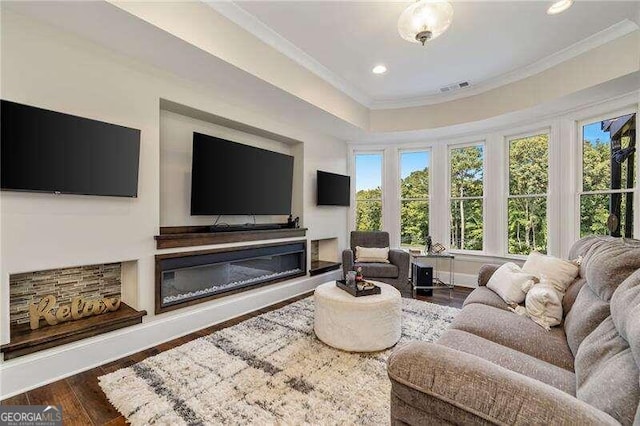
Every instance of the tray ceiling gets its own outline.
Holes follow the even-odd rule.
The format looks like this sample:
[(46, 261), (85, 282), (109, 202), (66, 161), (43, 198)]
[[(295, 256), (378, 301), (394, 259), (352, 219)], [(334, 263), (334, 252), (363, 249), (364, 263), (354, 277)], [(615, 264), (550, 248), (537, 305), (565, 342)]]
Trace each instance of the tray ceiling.
[[(303, 65), (368, 107), (383, 108), (430, 104), (478, 93), (531, 75), (637, 29), (640, 2), (578, 1), (565, 13), (554, 16), (546, 15), (547, 1), (485, 2), (453, 2), (454, 12), (453, 23), (447, 32), (424, 47), (403, 41), (397, 33), (397, 18), (409, 2), (270, 1), (241, 1), (237, 2), (208, 2), (211, 6), (247, 30)], [(470, 82), (470, 87), (443, 94), (439, 89), (463, 81)], [(387, 66), (388, 72), (383, 75), (373, 75), (371, 69), (380, 62)]]

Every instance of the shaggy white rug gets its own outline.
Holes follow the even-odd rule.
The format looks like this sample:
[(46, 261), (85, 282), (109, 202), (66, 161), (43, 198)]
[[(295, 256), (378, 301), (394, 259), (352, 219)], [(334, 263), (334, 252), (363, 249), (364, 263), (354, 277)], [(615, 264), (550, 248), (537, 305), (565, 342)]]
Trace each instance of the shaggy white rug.
[[(316, 339), (313, 332), (313, 301), (310, 297), (151, 357), (137, 364), (100, 377), (100, 385), (111, 403), (134, 425), (153, 424), (339, 424), (387, 424), (389, 420), (390, 383), (386, 371), (386, 359), (393, 349), (369, 354), (353, 354), (334, 349)], [(398, 345), (414, 340), (431, 341), (437, 339), (447, 328), (458, 310), (412, 299), (403, 299), (402, 337)]]

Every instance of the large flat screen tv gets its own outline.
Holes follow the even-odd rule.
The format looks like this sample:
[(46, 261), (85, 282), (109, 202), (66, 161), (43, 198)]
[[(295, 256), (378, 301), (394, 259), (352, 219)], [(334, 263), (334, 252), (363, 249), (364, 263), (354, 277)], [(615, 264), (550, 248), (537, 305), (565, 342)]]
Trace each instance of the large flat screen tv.
[(291, 214), (292, 188), (294, 157), (194, 132), (193, 137), (191, 205), (191, 215), (286, 215)]
[(3, 100), (0, 105), (0, 160), (0, 180), (2, 190), (130, 197), (137, 197), (140, 135), (138, 130)]
[(350, 177), (348, 176), (317, 170), (317, 205), (346, 206), (350, 206)]

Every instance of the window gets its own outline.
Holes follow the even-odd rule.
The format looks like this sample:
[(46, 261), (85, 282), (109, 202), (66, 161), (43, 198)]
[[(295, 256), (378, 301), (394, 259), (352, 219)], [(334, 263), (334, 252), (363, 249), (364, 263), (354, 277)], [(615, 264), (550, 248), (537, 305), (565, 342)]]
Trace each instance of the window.
[(366, 154), (355, 154), (355, 161), (356, 215), (356, 230), (381, 230), (382, 226), (382, 169), (383, 157), (382, 153), (370, 153)]
[(508, 253), (525, 255), (534, 250), (546, 254), (548, 229), (547, 218), (548, 188), (548, 134), (545, 133), (509, 140), (508, 153), (508, 174), (509, 188), (507, 212), (508, 220)]
[(483, 244), (483, 159), (483, 145), (470, 146), (450, 149), (450, 204), (451, 214), (450, 237), (450, 245), (452, 249), (469, 250), (483, 250)]
[(430, 153), (426, 151), (418, 152), (400, 152), (400, 201), (401, 213), (400, 217), (401, 247), (423, 247), (426, 242), (426, 237), (429, 233), (429, 175)]
[(582, 190), (580, 194), (580, 237), (592, 234), (633, 237), (633, 191), (636, 186), (635, 171), (635, 146), (636, 114), (630, 114), (582, 125)]

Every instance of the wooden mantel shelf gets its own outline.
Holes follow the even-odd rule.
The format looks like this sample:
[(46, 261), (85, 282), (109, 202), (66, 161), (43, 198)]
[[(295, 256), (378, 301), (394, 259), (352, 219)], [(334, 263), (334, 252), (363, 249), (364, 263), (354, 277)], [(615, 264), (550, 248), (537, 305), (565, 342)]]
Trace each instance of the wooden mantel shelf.
[(307, 228), (290, 228), (259, 230), (246, 230), (230, 232), (209, 232), (207, 226), (179, 226), (177, 227), (161, 227), (160, 234), (155, 236), (157, 249), (173, 248), (206, 245), (253, 241), (276, 239), (282, 238), (301, 237), (305, 236)]
[(44, 326), (35, 330), (31, 330), (28, 324), (11, 327), (10, 333), (11, 339), (8, 344), (0, 346), (0, 350), (4, 355), (4, 359), (7, 360), (53, 347), (69, 343), (125, 327), (141, 323), (142, 317), (146, 315), (146, 310), (138, 311), (122, 302), (121, 307), (116, 311), (94, 316), (79, 320), (67, 322), (53, 326)]

